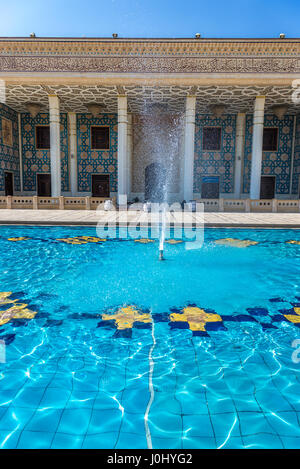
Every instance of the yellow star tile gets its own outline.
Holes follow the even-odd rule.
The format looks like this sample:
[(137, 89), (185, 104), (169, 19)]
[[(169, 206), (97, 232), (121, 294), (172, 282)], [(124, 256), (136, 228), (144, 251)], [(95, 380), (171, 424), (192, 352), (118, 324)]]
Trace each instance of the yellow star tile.
[(206, 313), (205, 310), (201, 309), (197, 307), (187, 307), (183, 309), (183, 313), (172, 313), (170, 316), (171, 322), (175, 321), (182, 322), (188, 322), (189, 328), (193, 331), (206, 331), (205, 326), (207, 322), (217, 322), (222, 321), (222, 317), (217, 314), (211, 313)]
[(296, 323), (300, 323), (300, 316), (296, 315), (284, 315), (285, 318), (289, 321), (296, 324)]
[(135, 242), (141, 243), (143, 244), (152, 243), (155, 241), (152, 239), (143, 238), (139, 239), (135, 239)]
[(237, 247), (240, 248), (244, 248), (249, 246), (258, 244), (258, 242), (257, 241), (247, 240), (243, 240), (231, 238), (223, 238), (225, 239), (220, 239), (215, 241), (215, 244), (227, 246)]
[(134, 307), (132, 306), (127, 306), (125, 307), (121, 307), (116, 313), (112, 314), (102, 314), (102, 320), (107, 321), (111, 320), (115, 320), (117, 328), (121, 330), (123, 329), (132, 328), (135, 322), (151, 323), (151, 317), (150, 313), (143, 313)]
[(294, 240), (288, 240), (290, 241), (286, 241), (286, 243), (291, 244), (300, 245), (300, 241)]
[(173, 245), (182, 243), (184, 241), (180, 240), (171, 239), (169, 240), (165, 241), (169, 244)]
[(8, 238), (8, 241), (14, 241), (12, 242), (27, 240), (32, 239), (28, 237), (15, 237), (13, 238)]
[(57, 241), (64, 242), (68, 244), (74, 244), (78, 245), (80, 244), (95, 243), (102, 242), (106, 241), (106, 239), (96, 238), (98, 237), (86, 236), (79, 236), (77, 237), (67, 238), (63, 238), (57, 239)]
[(0, 325), (3, 325), (7, 323), (12, 319), (33, 319), (37, 313), (27, 308), (28, 305), (24, 303), (16, 303), (17, 300), (8, 300), (6, 294), (9, 292), (2, 292), (1, 294), (0, 292), (0, 297), (7, 298), (0, 304), (9, 304), (13, 303), (13, 306), (10, 306), (7, 310), (3, 311), (0, 311)]

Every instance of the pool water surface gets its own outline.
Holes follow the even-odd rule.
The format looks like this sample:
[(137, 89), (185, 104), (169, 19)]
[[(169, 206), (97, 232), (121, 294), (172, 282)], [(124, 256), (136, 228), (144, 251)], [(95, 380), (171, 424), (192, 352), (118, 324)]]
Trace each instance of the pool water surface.
[(152, 448), (156, 449), (229, 448), (300, 448), (300, 386), (296, 339), (300, 339), (300, 230), (206, 229), (203, 247), (189, 250), (185, 241), (165, 242), (165, 261), (158, 262), (158, 241), (109, 238), (97, 238), (95, 227), (11, 227), (1, 226), (0, 231), (0, 448)]

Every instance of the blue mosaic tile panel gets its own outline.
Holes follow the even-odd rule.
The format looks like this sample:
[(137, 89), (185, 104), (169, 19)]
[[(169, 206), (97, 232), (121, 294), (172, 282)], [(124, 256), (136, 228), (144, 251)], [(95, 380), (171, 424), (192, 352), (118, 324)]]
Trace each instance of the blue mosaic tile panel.
[[(219, 176), (220, 180), (220, 192), (225, 193), (233, 193), (234, 189), (234, 173), (235, 151), (236, 115), (226, 115), (219, 118), (214, 118), (211, 116), (200, 115), (196, 115), (195, 138), (194, 180), (194, 192), (201, 192), (202, 176)], [(203, 127), (216, 126), (221, 128), (221, 151), (207, 151), (202, 149), (203, 133)]]
[(299, 188), (300, 167), (300, 115), (298, 115), (296, 121), (296, 127), (295, 142), (294, 163), (293, 174), (292, 193), (295, 194), (299, 194), (300, 186)]
[[(84, 192), (91, 191), (91, 174), (109, 174), (110, 178), (110, 191), (117, 192), (117, 136), (118, 132), (117, 125), (117, 114), (103, 114), (98, 117), (94, 117), (90, 114), (77, 114), (77, 148), (78, 170), (78, 191)], [(109, 150), (95, 150), (91, 148), (91, 126), (109, 126), (110, 132), (110, 143)]]
[[(0, 190), (3, 191), (4, 189), (4, 171), (12, 171), (14, 174), (14, 190), (19, 191), (20, 189), (19, 157), (18, 130), (18, 120), (17, 113), (12, 109), (0, 102), (0, 157), (1, 161), (0, 166)], [(2, 135), (2, 117), (12, 121), (13, 142), (13, 146), (4, 145)]]
[[(36, 191), (36, 177), (37, 173), (50, 173), (50, 150), (42, 150), (36, 148), (36, 136), (35, 127), (38, 125), (49, 125), (49, 113), (40, 113), (34, 118), (28, 113), (21, 113), (22, 144), (23, 160), (23, 185), (24, 191)], [(69, 191), (68, 148), (68, 135), (67, 114), (61, 114), (61, 138), (60, 142), (61, 146), (61, 177), (62, 191)]]
[[(264, 127), (278, 127), (278, 149), (274, 152), (263, 152), (262, 169), (262, 175), (267, 176), (276, 176), (276, 194), (289, 194), (291, 160), (292, 150), (293, 128), (293, 116), (286, 116), (280, 120), (274, 115), (265, 115)], [(246, 115), (246, 122), (245, 144), (244, 163), (243, 186), (243, 193), (249, 193), (250, 188), (251, 166), (252, 139), (253, 125), (253, 115)]]

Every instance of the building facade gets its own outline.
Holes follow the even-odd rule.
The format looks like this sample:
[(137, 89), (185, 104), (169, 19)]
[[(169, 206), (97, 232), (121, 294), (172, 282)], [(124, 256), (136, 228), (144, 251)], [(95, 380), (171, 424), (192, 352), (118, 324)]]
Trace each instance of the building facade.
[(152, 186), (157, 185), (158, 175), (165, 175), (170, 200), (187, 200), (203, 198), (267, 198), (298, 199), (300, 191), (300, 68), (300, 39), (111, 39), (41, 38), (0, 38), (0, 194), (55, 196), (63, 195), (82, 196), (88, 195), (108, 197), (126, 194), (130, 200), (156, 198)]

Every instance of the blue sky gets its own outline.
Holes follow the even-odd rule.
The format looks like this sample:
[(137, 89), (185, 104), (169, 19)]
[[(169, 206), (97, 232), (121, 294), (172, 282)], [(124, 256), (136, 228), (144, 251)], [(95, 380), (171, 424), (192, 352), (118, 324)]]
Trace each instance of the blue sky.
[(193, 37), (196, 32), (200, 32), (204, 37), (277, 37), (282, 32), (286, 33), (287, 37), (299, 37), (300, 0), (190, 0), (53, 0), (0, 0), (1, 24), (0, 36), (28, 36), (31, 32), (35, 32), (37, 36), (65, 36), (108, 37), (115, 31), (122, 37)]

